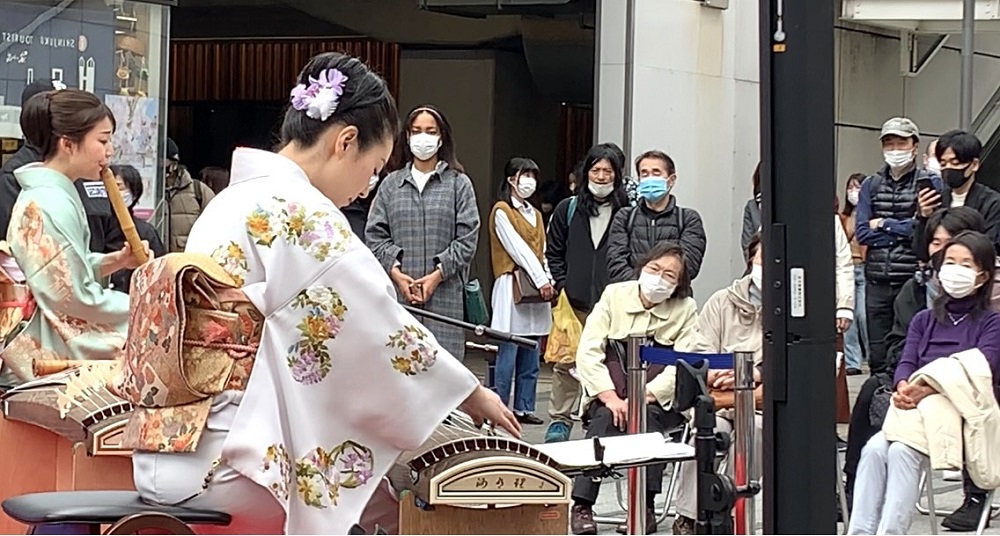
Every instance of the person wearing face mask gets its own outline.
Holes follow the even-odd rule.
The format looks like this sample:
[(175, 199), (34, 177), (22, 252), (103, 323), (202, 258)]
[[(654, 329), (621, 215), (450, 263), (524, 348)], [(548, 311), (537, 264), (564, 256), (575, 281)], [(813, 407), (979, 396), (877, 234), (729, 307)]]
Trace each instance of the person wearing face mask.
[(612, 222), (608, 245), (608, 271), (612, 282), (627, 281), (635, 276), (636, 261), (640, 258), (655, 244), (665, 240), (676, 240), (685, 250), (686, 269), (693, 281), (697, 277), (704, 257), (707, 241), (701, 218), (695, 209), (678, 207), (677, 198), (670, 193), (677, 180), (674, 160), (662, 151), (652, 150), (644, 153), (637, 158), (635, 166), (639, 179), (637, 191), (641, 198), (637, 206), (619, 211)]
[[(761, 304), (762, 296), (762, 251), (759, 233), (755, 233), (749, 240), (746, 256), (749, 260), (746, 274), (735, 281), (727, 288), (716, 291), (705, 303), (699, 315), (694, 335), (675, 346), (678, 351), (698, 353), (729, 353), (739, 351), (753, 352), (756, 365), (755, 379), (759, 384), (763, 357)], [(681, 463), (675, 501), (677, 513), (672, 529), (672, 534), (695, 534), (697, 514), (697, 464), (693, 461)], [(714, 391), (732, 391), (734, 379), (733, 370), (711, 370), (709, 374), (709, 387)], [(733, 410), (722, 409), (716, 412), (716, 432), (730, 434), (733, 429)], [(755, 453), (761, 454), (762, 422), (759, 414), (755, 420), (757, 431), (755, 436), (757, 443)], [(753, 462), (758, 465), (762, 462), (758, 459)], [(728, 467), (731, 474), (733, 464)]]
[(912, 245), (912, 230), (917, 210), (917, 184), (928, 181), (934, 189), (940, 190), (940, 179), (928, 171), (917, 166), (914, 158), (918, 153), (919, 132), (912, 120), (896, 116), (884, 122), (880, 138), (885, 164), (879, 172), (862, 182), (856, 213), (855, 236), (860, 244), (866, 246), (865, 279), (866, 317), (870, 351), (869, 362), (872, 370), (876, 372), (885, 369), (886, 355), (885, 338), (893, 325), (893, 301), (903, 285), (916, 270), (918, 260)]
[[(960, 130), (952, 130), (942, 135), (935, 143), (935, 157), (933, 162), (937, 162), (944, 185), (943, 191), (939, 192), (929, 189), (919, 192), (919, 219), (925, 221), (932, 212), (941, 206), (948, 207), (966, 206), (976, 210), (983, 216), (986, 222), (985, 234), (993, 240), (1000, 252), (1000, 193), (976, 181), (976, 174), (979, 169), (982, 145), (979, 139), (973, 134)], [(926, 237), (922, 234), (923, 226), (915, 225), (913, 240), (915, 249), (925, 243)]]
[[(144, 191), (143, 182), (140, 172), (134, 167), (130, 165), (112, 165), (110, 167), (136, 229), (141, 239), (147, 242), (155, 257), (161, 257), (167, 253), (166, 249), (161, 240), (158, 231), (147, 221), (141, 218), (136, 218), (133, 211), (135, 205), (142, 196)], [(131, 279), (134, 269), (124, 269), (113, 273), (110, 280), (111, 288), (127, 294), (130, 290)], [(107, 239), (109, 247), (121, 249), (126, 241), (124, 234), (120, 231), (109, 235)]]
[(855, 291), (854, 296), (853, 321), (850, 326), (844, 333), (844, 355), (848, 375), (857, 375), (862, 373), (862, 360), (871, 353), (868, 344), (865, 308), (865, 290), (864, 261), (866, 247), (859, 243), (856, 236), (856, 216), (862, 182), (865, 178), (865, 174), (855, 173), (848, 178), (845, 188), (845, 201), (840, 213), (840, 222), (850, 246), (852, 259)]
[[(381, 183), (371, 205), (365, 232), (367, 243), (395, 284), (400, 302), (456, 319), (464, 319), (464, 285), (469, 281), (469, 270), (478, 246), (480, 219), (475, 191), (472, 182), (457, 159), (451, 126), (441, 111), (429, 104), (412, 109), (408, 115), (396, 140), (389, 166), (392, 171)], [(465, 354), (465, 332), (460, 328), (425, 319), (424, 323), (448, 351), (462, 360)]]
[[(560, 202), (554, 211), (548, 227), (546, 257), (555, 285), (556, 293), (565, 292), (568, 301), (582, 324), (610, 281), (608, 273), (608, 250), (610, 223), (617, 212), (629, 202), (624, 188), (621, 152), (614, 144), (600, 144), (592, 147), (585, 156), (575, 195)], [(580, 395), (580, 384), (572, 372), (573, 362), (555, 363), (550, 394), (549, 411), (551, 422), (545, 437), (546, 442), (564, 441), (569, 439), (573, 424), (574, 410)]]
[[(895, 317), (892, 329), (887, 336), (887, 366), (885, 371), (873, 374), (860, 388), (851, 414), (844, 468), (848, 505), (852, 504), (853, 491), (862, 449), (871, 437), (881, 429), (881, 419), (885, 414), (879, 414), (879, 420), (873, 422), (871, 414), (875, 392), (881, 388), (884, 393), (877, 396), (887, 397), (892, 384), (892, 378), (904, 346), (910, 324), (916, 314), (930, 307), (935, 299), (940, 295), (940, 285), (930, 264), (926, 264), (905, 283), (894, 302)], [(986, 223), (978, 212), (967, 207), (936, 210), (926, 221), (926, 234), (931, 238), (927, 244), (925, 254), (926, 258), (934, 258), (951, 238), (965, 231), (983, 232)], [(973, 531), (977, 525), (985, 502), (986, 493), (977, 489), (965, 475), (965, 500), (962, 506), (943, 520), (942, 525), (955, 531)], [(994, 281), (990, 309), (1000, 312), (1000, 282)], [(999, 271), (995, 277), (1000, 277)]]
[(926, 151), (924, 155), (924, 168), (930, 172), (940, 177), (941, 175), (941, 165), (936, 156), (937, 140), (934, 140), (929, 143)]
[[(985, 470), (995, 475), (995, 468), (982, 468), (983, 461), (996, 455), (995, 445), (986, 444), (1000, 425), (991, 414), (996, 412), (996, 389), (1000, 379), (1000, 313), (991, 310), (990, 304), (996, 272), (996, 254), (993, 241), (981, 233), (967, 230), (951, 238), (932, 260), (941, 291), (930, 307), (916, 314), (909, 327), (901, 356), (892, 379), (893, 391), (883, 427), (864, 446), (858, 468), (848, 534), (908, 534), (914, 506), (921, 493), (919, 478), (930, 456), (934, 466), (963, 460), (971, 475), (982, 475)], [(991, 400), (978, 400), (970, 407), (968, 390), (985, 388)], [(988, 365), (988, 379), (984, 382), (978, 372), (970, 373), (968, 366)], [(978, 350), (979, 355), (947, 359), (967, 350)], [(978, 417), (974, 422), (962, 420), (973, 413)], [(938, 395), (944, 398), (931, 402), (926, 398)], [(938, 380), (933, 384), (925, 381), (924, 376)], [(948, 405), (955, 413), (948, 412), (942, 404)], [(925, 426), (925, 422), (934, 422), (934, 427)]]
[[(577, 366), (585, 395), (583, 403), (585, 419), (589, 421), (586, 438), (624, 435), (628, 412), (626, 393), (626, 377), (621, 359), (609, 341), (623, 340), (636, 333), (649, 335), (656, 344), (664, 347), (687, 346), (686, 339), (692, 336), (697, 319), (697, 305), (691, 296), (690, 279), (686, 273), (683, 248), (675, 242), (665, 241), (654, 245), (640, 261), (638, 279), (608, 285), (586, 321), (577, 352)], [(662, 432), (683, 423), (683, 416), (669, 408), (674, 396), (675, 370), (671, 367), (651, 367), (647, 373), (646, 400), (647, 432)], [(592, 512), (600, 489), (600, 482), (581, 475), (575, 479), (572, 495), (571, 530), (573, 534), (597, 534)], [(657, 527), (653, 509), (655, 495), (660, 493), (664, 466), (658, 465), (647, 468), (647, 534), (654, 533)]]
[[(492, 295), (492, 307), (491, 328), (534, 339), (547, 335), (552, 327), (551, 302), (556, 295), (545, 262), (545, 233), (541, 212), (528, 201), (535, 195), (539, 170), (534, 160), (524, 158), (512, 158), (505, 167), (506, 180), (501, 184), (498, 199), (490, 214), (490, 247), (493, 272), (495, 278)], [(511, 383), (514, 382), (513, 410), (516, 417), (523, 424), (539, 425), (544, 422), (534, 415), (539, 364), (539, 350), (525, 348), (506, 342), (500, 344), (496, 357), (495, 378), (495, 389), (504, 404), (510, 403)], [(515, 287), (520, 288), (527, 284), (538, 291), (538, 299), (516, 301)]]
[(215, 197), (215, 192), (205, 183), (198, 179), (193, 177), (187, 168), (181, 164), (178, 146), (172, 139), (168, 138), (166, 151), (165, 172), (166, 187), (165, 191), (169, 216), (169, 230), (168, 235), (170, 252), (178, 252), (184, 250), (191, 228), (208, 204)]

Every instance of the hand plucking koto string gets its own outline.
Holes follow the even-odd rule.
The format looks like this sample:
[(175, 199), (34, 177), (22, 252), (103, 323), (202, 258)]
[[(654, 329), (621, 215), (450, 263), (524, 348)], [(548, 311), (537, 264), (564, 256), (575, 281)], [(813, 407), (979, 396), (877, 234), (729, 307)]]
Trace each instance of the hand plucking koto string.
[(148, 244), (142, 241), (138, 234), (133, 220), (117, 186), (114, 175), (109, 168), (103, 168), (101, 175), (106, 191), (126, 240), (127, 248), (128, 246), (139, 265), (143, 264), (152, 258)]
[(479, 384), (473, 392), (458, 408), (470, 416), (477, 427), (488, 421), (492, 429), (498, 426), (517, 438), (521, 438), (521, 427), (511, 410), (504, 405), (497, 394)]

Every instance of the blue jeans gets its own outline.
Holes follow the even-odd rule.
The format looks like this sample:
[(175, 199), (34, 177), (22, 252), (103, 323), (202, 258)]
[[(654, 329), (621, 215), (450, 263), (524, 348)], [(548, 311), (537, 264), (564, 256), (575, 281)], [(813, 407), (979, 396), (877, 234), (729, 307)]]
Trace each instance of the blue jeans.
[(514, 402), (513, 409), (515, 413), (522, 414), (533, 413), (535, 409), (536, 393), (540, 355), (538, 349), (529, 349), (510, 343), (501, 343), (496, 356), (495, 375), (495, 390), (504, 404), (509, 406), (512, 380), (514, 384)]
[(844, 336), (844, 354), (846, 367), (860, 370), (864, 356), (869, 355), (868, 337), (865, 307), (865, 264), (854, 265), (855, 292), (854, 320)]

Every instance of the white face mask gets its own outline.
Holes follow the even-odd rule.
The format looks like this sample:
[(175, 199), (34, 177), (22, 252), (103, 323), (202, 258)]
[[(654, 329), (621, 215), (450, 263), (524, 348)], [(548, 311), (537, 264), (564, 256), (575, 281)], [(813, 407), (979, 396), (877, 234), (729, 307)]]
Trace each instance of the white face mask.
[(596, 198), (602, 199), (611, 195), (614, 190), (614, 183), (600, 184), (588, 181), (588, 189)]
[(960, 299), (969, 296), (980, 286), (976, 281), (978, 274), (974, 269), (959, 265), (951, 264), (941, 266), (938, 275), (938, 279), (941, 285), (943, 291), (953, 298)]
[(852, 189), (847, 192), (847, 199), (849, 203), (856, 206), (859, 200), (859, 190)]
[(753, 264), (751, 268), (750, 277), (751, 275), (751, 281), (754, 286), (759, 289), (762, 289), (762, 266), (757, 264)]
[(884, 151), (884, 160), (892, 169), (899, 169), (904, 167), (911, 163), (914, 157), (913, 150), (895, 150), (893, 151)]
[(432, 134), (420, 133), (418, 134), (411, 134), (409, 142), (411, 152), (416, 159), (423, 161), (429, 160), (434, 157), (440, 147), (440, 136)]
[(940, 163), (937, 159), (932, 157), (928, 159), (926, 167), (927, 170), (938, 175), (942, 174), (941, 173), (941, 167)]
[(518, 178), (516, 188), (518, 195), (525, 199), (533, 195), (536, 190), (537, 182), (535, 178), (530, 176), (523, 176)]
[(663, 278), (657, 274), (653, 274), (642, 271), (638, 279), (640, 291), (643, 297), (652, 304), (658, 304), (670, 298), (673, 294), (676, 288), (676, 284)]

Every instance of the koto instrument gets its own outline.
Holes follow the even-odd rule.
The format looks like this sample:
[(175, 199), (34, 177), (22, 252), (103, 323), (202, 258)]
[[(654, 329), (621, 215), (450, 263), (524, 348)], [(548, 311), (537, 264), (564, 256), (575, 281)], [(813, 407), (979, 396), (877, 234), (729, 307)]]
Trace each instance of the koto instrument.
[[(539, 450), (500, 431), (482, 430), (476, 427), (469, 417), (454, 411), (419, 449), (403, 453), (387, 475), (391, 487), (402, 494), (398, 504), (398, 527), (384, 520), (379, 524), (390, 533), (405, 534), (567, 534), (571, 483), (556, 461)], [(384, 489), (377, 493), (373, 503), (385, 503)], [(384, 504), (369, 505), (369, 510), (389, 511)]]
[[(0, 497), (5, 498), (34, 492), (84, 490), (134, 490), (130, 452), (122, 448), (120, 438), (133, 407), (107, 390), (106, 384), (116, 365), (113, 361), (64, 362), (64, 370), (58, 371), (59, 366), (49, 362), (35, 363), (37, 372), (56, 370), (55, 373), (9, 390), (0, 397), (4, 417), (0, 422), (0, 472), (4, 477), (0, 482)], [(24, 527), (0, 513), (0, 534), (24, 533)]]
[[(380, 487), (362, 518), (362, 527), (370, 532), (375, 524), (396, 534), (566, 534), (568, 530), (571, 477), (579, 475), (604, 475), (607, 471), (693, 458), (693, 448), (685, 444), (668, 443), (660, 433), (603, 438), (598, 442), (584, 440), (531, 446), (499, 430), (479, 429), (466, 414), (457, 411), (452, 413), (420, 448), (402, 454), (389, 472), (386, 486)], [(399, 494), (398, 502), (393, 503), (399, 514), (398, 527), (389, 524), (386, 503), (392, 490)]]

